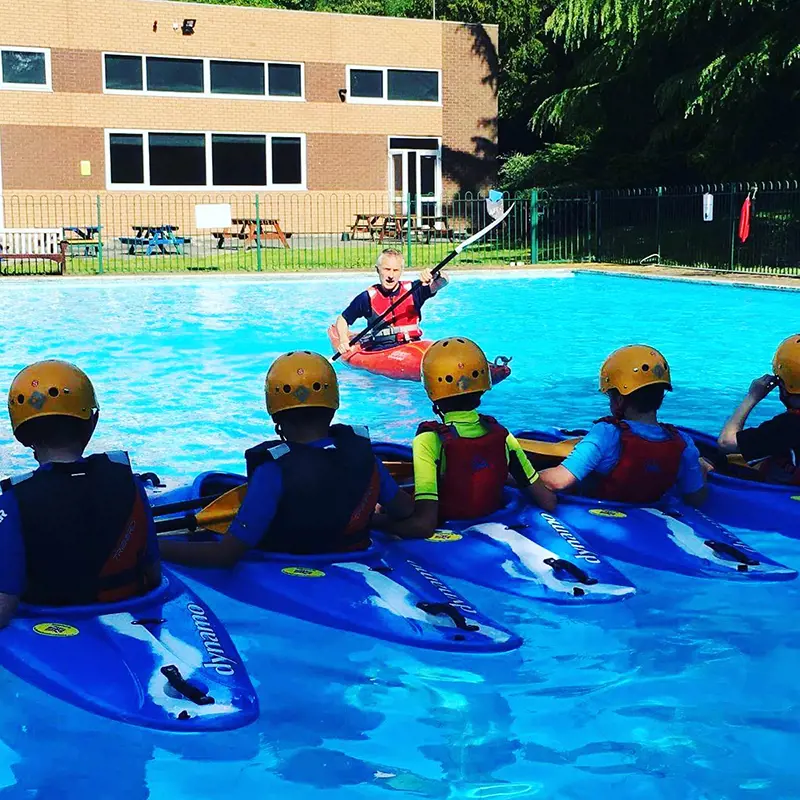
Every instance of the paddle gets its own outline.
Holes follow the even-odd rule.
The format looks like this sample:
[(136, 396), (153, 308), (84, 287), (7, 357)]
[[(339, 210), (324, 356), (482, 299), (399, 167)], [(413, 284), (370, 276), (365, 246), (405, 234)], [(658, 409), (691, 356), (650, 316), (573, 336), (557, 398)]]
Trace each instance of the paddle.
[(188, 500), (168, 504), (156, 505), (151, 507), (153, 516), (157, 517), (198, 508), (203, 508), (222, 496), (221, 492), (216, 494), (200, 497)]
[(242, 484), (221, 495), (195, 515), (189, 515), (173, 519), (159, 520), (156, 524), (156, 530), (159, 536), (172, 532), (186, 529), (193, 531), (199, 528), (222, 534), (227, 532), (230, 523), (238, 512), (247, 490), (247, 484)]
[[(512, 203), (502, 214), (502, 203), (489, 199), (487, 203), (487, 212), (494, 218), (491, 223), (459, 244), (441, 261), (431, 270), (432, 277), (436, 278), (443, 268), (467, 247), (482, 238), (501, 223), (513, 209), (516, 203)], [(366, 335), (380, 325), (386, 317), (421, 286), (422, 282), (418, 279), (413, 282), (411, 288), (403, 294), (368, 326), (349, 341), (351, 347), (356, 344)], [(341, 357), (341, 353), (337, 352), (332, 357), (333, 362)]]

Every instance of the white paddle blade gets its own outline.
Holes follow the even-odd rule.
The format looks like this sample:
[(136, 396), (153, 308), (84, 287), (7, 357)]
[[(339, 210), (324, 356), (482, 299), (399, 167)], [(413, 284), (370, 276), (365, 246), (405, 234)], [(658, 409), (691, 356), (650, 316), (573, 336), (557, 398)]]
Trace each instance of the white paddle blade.
[(455, 252), (458, 253), (462, 252), (465, 248), (482, 238), (501, 223), (511, 212), (516, 204), (512, 203), (500, 216), (496, 218), (488, 225), (461, 243), (455, 248)]
[(496, 219), (502, 215), (503, 211), (503, 193), (496, 190), (490, 190), (486, 202), (486, 207), (488, 215), (493, 219)]

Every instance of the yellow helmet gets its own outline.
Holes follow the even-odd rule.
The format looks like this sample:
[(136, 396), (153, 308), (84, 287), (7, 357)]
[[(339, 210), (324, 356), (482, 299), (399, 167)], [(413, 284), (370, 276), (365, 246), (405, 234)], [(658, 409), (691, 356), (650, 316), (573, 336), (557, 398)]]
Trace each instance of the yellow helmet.
[(65, 416), (88, 420), (98, 411), (99, 406), (92, 383), (84, 372), (76, 366), (63, 360), (45, 360), (28, 366), (17, 374), (10, 387), (8, 403), (12, 429), (15, 434), (22, 424), (32, 419), (49, 416)]
[(603, 363), (600, 373), (599, 390), (605, 394), (610, 389), (615, 389), (622, 395), (628, 395), (645, 386), (652, 385), (663, 385), (668, 390), (672, 391), (670, 368), (665, 358), (659, 351), (647, 345), (628, 345), (614, 351)]
[(469, 339), (458, 337), (452, 337), (436, 341), (424, 354), (421, 364), (422, 381), (429, 398), (434, 402), (444, 399), (470, 393), (488, 391), (491, 387), (491, 378), (490, 369), (486, 356), (478, 345)]
[(280, 356), (272, 364), (267, 374), (265, 384), (266, 406), (270, 415), (290, 409), (319, 407), (335, 410), (339, 408), (339, 394), (337, 377), (332, 366), (324, 356), (308, 351), (293, 351)]
[(800, 394), (800, 334), (795, 334), (784, 340), (777, 349), (773, 359), (773, 372), (780, 380), (786, 392), (790, 394)]

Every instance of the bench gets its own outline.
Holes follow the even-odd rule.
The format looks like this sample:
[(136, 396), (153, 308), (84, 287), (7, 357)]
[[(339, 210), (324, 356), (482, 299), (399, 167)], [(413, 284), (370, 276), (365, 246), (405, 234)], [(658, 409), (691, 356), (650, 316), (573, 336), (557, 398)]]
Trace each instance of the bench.
[(65, 270), (67, 253), (67, 247), (61, 228), (39, 229), (22, 229), (0, 228), (0, 273), (5, 275), (10, 274), (15, 274), (16, 270), (10, 271), (5, 262), (9, 260), (40, 260), (51, 261), (58, 265), (58, 274), (64, 274)]

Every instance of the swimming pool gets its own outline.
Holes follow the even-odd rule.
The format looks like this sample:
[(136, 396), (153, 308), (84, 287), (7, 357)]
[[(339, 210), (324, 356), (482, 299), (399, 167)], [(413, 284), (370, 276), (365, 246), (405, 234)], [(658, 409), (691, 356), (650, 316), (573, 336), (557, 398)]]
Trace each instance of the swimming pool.
[[(432, 798), (797, 798), (800, 694), (795, 678), (800, 648), (800, 589), (794, 584), (741, 586), (676, 576), (624, 564), (622, 569), (641, 589), (633, 601), (614, 607), (552, 608), (460, 583), (457, 587), (485, 611), (525, 636), (524, 648), (506, 656), (466, 657), (404, 649), (246, 607), (202, 587), (201, 591), (234, 636), (261, 696), (262, 716), (256, 724), (233, 733), (198, 736), (156, 734), (103, 720), (65, 706), (0, 670), (0, 794), (15, 797), (211, 798), (380, 798), (387, 789)], [(138, 466), (178, 481), (208, 466), (242, 471), (242, 449), (271, 434), (261, 388), (266, 367), (282, 351), (302, 347), (327, 352), (326, 324), (366, 282), (363, 277), (312, 279), (215, 278), (4, 282), (2, 388), (28, 361), (55, 356), (76, 360), (93, 378), (102, 404), (96, 449), (128, 448)], [(767, 371), (776, 344), (797, 328), (797, 293), (567, 273), (554, 275), (461, 274), (439, 299), (425, 306), (424, 325), (429, 336), (463, 333), (480, 341), (489, 355), (513, 355), (513, 376), (488, 396), (485, 408), (511, 428), (550, 424), (582, 425), (606, 412), (595, 382), (601, 360), (616, 346), (642, 340), (661, 348), (671, 363), (676, 390), (665, 402), (664, 419), (716, 431), (754, 378)], [(407, 440), (429, 409), (420, 387), (341, 369), (343, 421), (369, 423), (374, 437)], [(764, 535), (753, 543), (785, 564), (800, 568), (800, 541)], [(7, 431), (0, 439), (0, 473), (30, 470), (31, 460)], [(771, 397), (757, 411), (757, 421), (779, 409)]]

